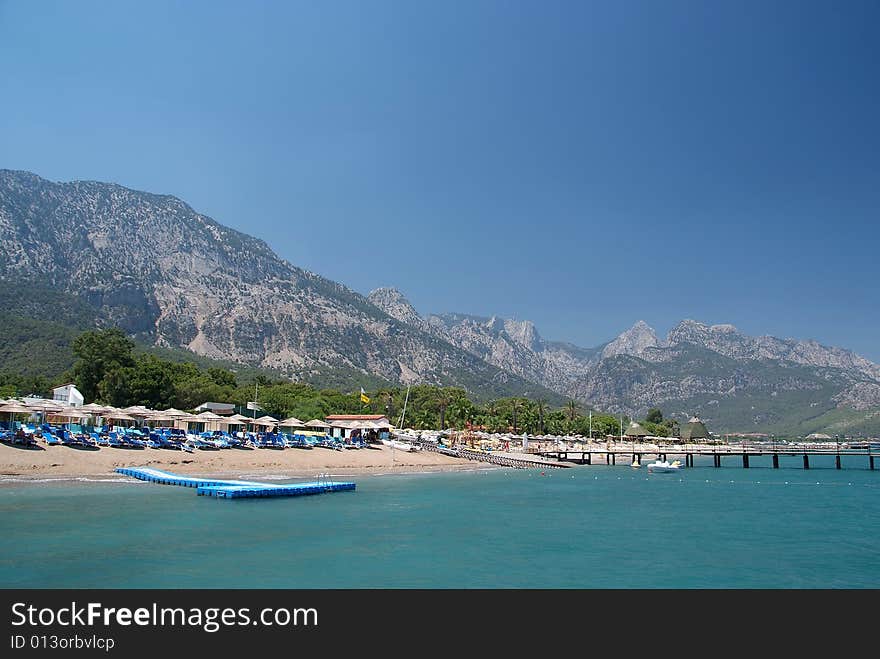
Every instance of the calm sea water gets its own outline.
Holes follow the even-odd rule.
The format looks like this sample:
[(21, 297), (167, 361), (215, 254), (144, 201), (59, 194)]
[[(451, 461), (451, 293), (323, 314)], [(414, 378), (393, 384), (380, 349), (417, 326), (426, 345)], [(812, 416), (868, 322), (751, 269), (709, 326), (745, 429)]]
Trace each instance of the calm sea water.
[(132, 482), (0, 483), (0, 586), (9, 588), (623, 588), (880, 588), (880, 471), (868, 472), (865, 460), (844, 461), (844, 470), (834, 470), (832, 458), (805, 472), (795, 458), (786, 469), (774, 470), (754, 459), (751, 470), (730, 465), (720, 469), (698, 465), (679, 474), (652, 474), (626, 467), (587, 466), (561, 470), (497, 470), (457, 473), (356, 477), (357, 491), (288, 499), (224, 500), (196, 496), (192, 489)]

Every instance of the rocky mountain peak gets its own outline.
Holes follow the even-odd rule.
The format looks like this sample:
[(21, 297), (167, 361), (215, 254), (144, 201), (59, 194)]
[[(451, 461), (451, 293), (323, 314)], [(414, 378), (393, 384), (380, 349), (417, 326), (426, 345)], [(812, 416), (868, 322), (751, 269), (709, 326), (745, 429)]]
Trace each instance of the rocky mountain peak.
[(691, 343), (701, 345), (705, 343), (710, 330), (707, 325), (691, 319), (685, 319), (672, 328), (667, 336), (667, 344), (674, 345), (684, 343)]
[(404, 295), (396, 289), (391, 287), (380, 287), (370, 292), (367, 298), (372, 304), (394, 318), (410, 325), (421, 326), (425, 324), (425, 320), (420, 316), (416, 310)]
[(541, 339), (533, 323), (527, 320), (520, 321), (509, 319), (505, 319), (503, 325), (506, 332), (515, 342), (522, 346), (531, 350), (540, 350)]
[(647, 348), (659, 347), (660, 343), (654, 331), (644, 320), (640, 320), (604, 347), (601, 355), (603, 359), (622, 354), (641, 356)]
[(504, 328), (504, 320), (494, 315), (485, 323), (485, 328), (494, 333), (501, 332)]

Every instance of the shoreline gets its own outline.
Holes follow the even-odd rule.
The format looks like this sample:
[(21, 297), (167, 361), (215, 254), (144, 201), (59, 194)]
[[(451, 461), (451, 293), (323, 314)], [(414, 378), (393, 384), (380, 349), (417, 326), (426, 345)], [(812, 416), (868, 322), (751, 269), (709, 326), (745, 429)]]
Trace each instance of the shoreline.
[(502, 468), (495, 465), (450, 456), (430, 451), (404, 452), (383, 446), (371, 449), (337, 451), (317, 448), (309, 450), (295, 449), (230, 449), (189, 453), (149, 448), (134, 450), (103, 447), (97, 450), (85, 450), (62, 446), (43, 446), (29, 449), (1, 444), (0, 449), (0, 483), (45, 482), (49, 479), (57, 480), (127, 478), (114, 470), (118, 467), (151, 467), (182, 474), (258, 479), (313, 478), (320, 473), (329, 473), (334, 477), (366, 475), (388, 475), (459, 471), (480, 471)]

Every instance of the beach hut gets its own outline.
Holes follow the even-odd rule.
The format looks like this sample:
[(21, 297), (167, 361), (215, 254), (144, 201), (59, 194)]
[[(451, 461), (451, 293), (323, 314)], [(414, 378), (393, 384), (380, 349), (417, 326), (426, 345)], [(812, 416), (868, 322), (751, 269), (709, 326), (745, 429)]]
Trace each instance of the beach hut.
[(706, 439), (710, 437), (710, 435), (706, 427), (700, 419), (695, 416), (693, 416), (681, 431), (681, 440), (688, 441), (700, 439)]
[(642, 439), (650, 434), (642, 425), (635, 421), (631, 421), (629, 425), (624, 434), (628, 437), (632, 439)]

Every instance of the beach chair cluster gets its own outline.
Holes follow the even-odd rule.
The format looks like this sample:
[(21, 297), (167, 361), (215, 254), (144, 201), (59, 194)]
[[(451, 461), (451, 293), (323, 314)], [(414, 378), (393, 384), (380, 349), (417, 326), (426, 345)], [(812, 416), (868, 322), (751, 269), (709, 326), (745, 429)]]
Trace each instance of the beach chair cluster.
[(71, 423), (58, 425), (46, 424), (39, 425), (15, 424), (14, 429), (0, 431), (0, 440), (6, 443), (34, 447), (40, 444), (95, 450), (103, 448), (138, 450), (149, 449), (177, 450), (192, 453), (196, 451), (215, 451), (229, 449), (271, 449), (275, 450), (296, 449), (308, 450), (319, 448), (339, 451), (369, 448), (369, 443), (359, 438), (345, 440), (327, 435), (320, 435), (274, 432), (230, 432), (218, 430), (195, 433), (172, 427), (121, 427), (115, 426), (89, 427)]

